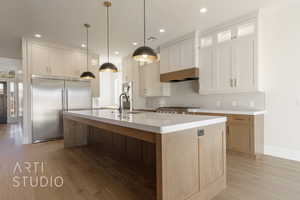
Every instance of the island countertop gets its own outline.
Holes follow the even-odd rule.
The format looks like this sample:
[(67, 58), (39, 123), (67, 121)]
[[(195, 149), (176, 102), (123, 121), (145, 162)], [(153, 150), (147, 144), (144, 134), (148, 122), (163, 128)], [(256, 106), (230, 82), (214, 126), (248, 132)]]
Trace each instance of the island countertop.
[(105, 123), (119, 126), (141, 130), (161, 134), (165, 134), (185, 130), (194, 128), (207, 126), (220, 123), (223, 123), (227, 121), (226, 117), (225, 117), (198, 115), (169, 114), (148, 112), (137, 112), (131, 113), (126, 111), (121, 114), (115, 110), (82, 110), (78, 111), (67, 111), (62, 114), (66, 115), (80, 117)]

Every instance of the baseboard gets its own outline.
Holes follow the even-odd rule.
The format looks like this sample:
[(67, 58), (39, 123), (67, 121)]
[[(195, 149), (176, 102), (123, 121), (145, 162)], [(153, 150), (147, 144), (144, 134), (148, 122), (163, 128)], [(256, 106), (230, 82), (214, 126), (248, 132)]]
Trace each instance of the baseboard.
[(268, 145), (265, 145), (264, 148), (264, 154), (269, 155), (276, 157), (292, 160), (296, 161), (300, 161), (300, 150), (290, 149), (286, 148), (276, 147)]

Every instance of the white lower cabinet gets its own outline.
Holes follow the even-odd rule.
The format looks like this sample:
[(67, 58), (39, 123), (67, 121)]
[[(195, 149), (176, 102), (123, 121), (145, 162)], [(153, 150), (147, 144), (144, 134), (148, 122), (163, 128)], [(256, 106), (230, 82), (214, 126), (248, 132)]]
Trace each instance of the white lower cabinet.
[(170, 96), (170, 83), (161, 83), (160, 80), (160, 70), (159, 63), (151, 63), (153, 64), (149, 64), (142, 66), (140, 66), (140, 94), (145, 97), (153, 97), (166, 96)]

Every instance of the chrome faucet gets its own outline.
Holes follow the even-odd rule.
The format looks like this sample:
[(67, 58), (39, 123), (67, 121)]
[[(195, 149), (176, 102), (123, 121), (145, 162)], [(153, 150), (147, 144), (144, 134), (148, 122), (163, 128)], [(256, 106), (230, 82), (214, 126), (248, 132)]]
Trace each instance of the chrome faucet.
[(122, 113), (123, 111), (123, 101), (122, 100), (124, 96), (129, 103), (129, 98), (127, 94), (126, 93), (122, 93), (121, 95), (120, 93), (119, 100), (119, 112)]

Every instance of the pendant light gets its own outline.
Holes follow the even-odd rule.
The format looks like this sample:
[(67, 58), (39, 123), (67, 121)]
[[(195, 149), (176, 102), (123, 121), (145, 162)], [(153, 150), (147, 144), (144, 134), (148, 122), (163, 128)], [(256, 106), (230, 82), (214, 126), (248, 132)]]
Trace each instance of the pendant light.
[(109, 26), (109, 7), (113, 6), (111, 1), (106, 1), (105, 0), (104, 5), (107, 9), (107, 53), (108, 59), (107, 63), (102, 64), (100, 68), (99, 69), (100, 72), (118, 72), (118, 70), (116, 66), (114, 64), (110, 63), (110, 45), (109, 40), (110, 40), (109, 36), (110, 32), (108, 31), (110, 31)]
[(87, 38), (86, 55), (87, 61), (86, 65), (87, 63), (87, 71), (83, 72), (80, 77), (82, 79), (86, 79), (88, 80), (95, 79), (95, 75), (91, 72), (89, 70), (89, 34), (88, 30), (90, 27), (90, 25), (88, 24), (84, 24), (85, 29), (86, 27)]
[(133, 53), (133, 57), (136, 61), (150, 63), (155, 62), (153, 61), (157, 60), (157, 55), (153, 49), (147, 46), (146, 45), (146, 1), (144, 0), (144, 46), (140, 47), (134, 51), (136, 52)]

